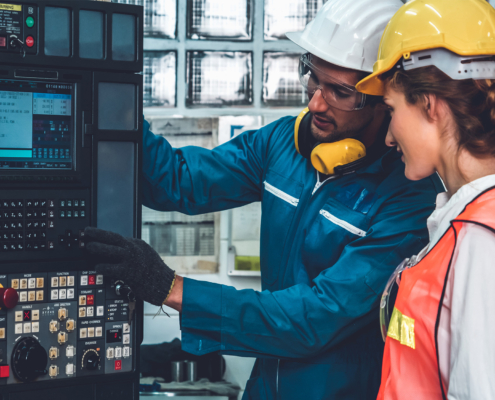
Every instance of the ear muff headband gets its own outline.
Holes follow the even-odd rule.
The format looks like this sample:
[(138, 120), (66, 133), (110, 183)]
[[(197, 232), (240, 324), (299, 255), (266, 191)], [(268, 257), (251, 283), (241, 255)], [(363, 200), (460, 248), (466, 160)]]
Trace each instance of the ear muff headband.
[(332, 175), (338, 173), (353, 172), (364, 163), (366, 152), (366, 147), (359, 141), (355, 139), (344, 139), (340, 141), (331, 143), (318, 143), (311, 133), (311, 125), (312, 117), (307, 108), (299, 114), (296, 120), (294, 133), (296, 150), (304, 157), (310, 160), (314, 168), (320, 172), (327, 175)]
[(304, 117), (309, 114), (309, 108), (305, 108), (298, 116), (296, 119), (294, 131), (295, 139), (295, 145), (297, 152), (301, 154), (300, 148), (299, 145), (299, 137), (300, 125)]

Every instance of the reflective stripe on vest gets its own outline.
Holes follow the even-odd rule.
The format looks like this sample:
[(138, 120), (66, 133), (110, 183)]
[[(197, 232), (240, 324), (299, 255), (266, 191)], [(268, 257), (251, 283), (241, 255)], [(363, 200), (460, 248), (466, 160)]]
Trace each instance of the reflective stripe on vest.
[(446, 399), (447, 388), (443, 387), (438, 362), (437, 329), (443, 302), (444, 292), (458, 235), (463, 228), (463, 223), (475, 223), (495, 231), (495, 188), (490, 188), (466, 206), (465, 210), (453, 221), (451, 227), (428, 254), (415, 266), (403, 272), (397, 297), (386, 340), (382, 372), (382, 380), (378, 400), (416, 400), (420, 399), (437, 400)]

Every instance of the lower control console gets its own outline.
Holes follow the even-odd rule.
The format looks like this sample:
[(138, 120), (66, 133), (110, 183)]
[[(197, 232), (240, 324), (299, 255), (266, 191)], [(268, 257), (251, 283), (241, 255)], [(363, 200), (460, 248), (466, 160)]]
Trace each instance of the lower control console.
[[(93, 271), (61, 271), (56, 272), (39, 272), (27, 274), (12, 274), (0, 276), (0, 365), (0, 385), (56, 380), (96, 375), (115, 374), (132, 371), (134, 367), (133, 350), (135, 346), (135, 325), (129, 322), (128, 299), (116, 293), (115, 282), (106, 282), (103, 276)], [(2, 292), (2, 288), (10, 288)]]

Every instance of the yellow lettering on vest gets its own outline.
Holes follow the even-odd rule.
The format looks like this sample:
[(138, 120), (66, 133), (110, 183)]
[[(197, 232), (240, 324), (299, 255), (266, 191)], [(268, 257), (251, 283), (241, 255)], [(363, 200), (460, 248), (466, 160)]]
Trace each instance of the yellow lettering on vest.
[(394, 308), (387, 333), (387, 336), (398, 341), (403, 345), (405, 345), (415, 350), (415, 341), (414, 326), (415, 320), (402, 314), (398, 309), (394, 307)]

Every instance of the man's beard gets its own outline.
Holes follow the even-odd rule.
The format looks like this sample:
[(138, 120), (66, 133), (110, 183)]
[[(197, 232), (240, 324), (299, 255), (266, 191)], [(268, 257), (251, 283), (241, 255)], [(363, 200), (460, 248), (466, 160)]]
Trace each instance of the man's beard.
[(311, 132), (313, 137), (317, 142), (322, 143), (332, 143), (340, 141), (349, 138), (353, 138), (358, 140), (363, 132), (368, 126), (372, 121), (367, 121), (360, 126), (353, 129), (346, 129), (340, 130), (337, 125), (334, 119), (329, 119), (328, 117), (324, 118), (329, 121), (335, 128), (334, 132), (328, 133), (323, 132), (325, 136), (321, 135), (322, 131), (315, 127), (313, 123), (311, 125)]

